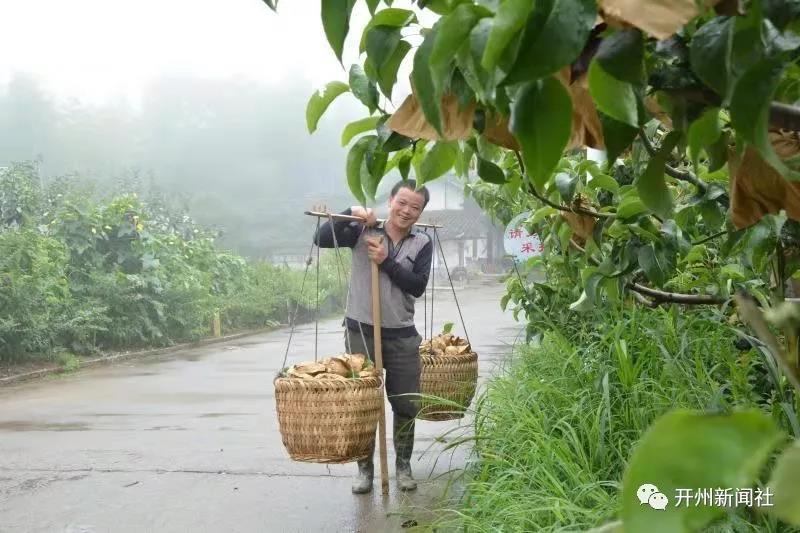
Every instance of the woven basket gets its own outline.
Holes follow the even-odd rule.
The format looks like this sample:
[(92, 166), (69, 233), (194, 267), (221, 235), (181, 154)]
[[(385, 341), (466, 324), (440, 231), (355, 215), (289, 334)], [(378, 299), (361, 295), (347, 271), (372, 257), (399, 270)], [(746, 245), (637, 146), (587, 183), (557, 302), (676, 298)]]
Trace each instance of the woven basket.
[(462, 418), (474, 395), (477, 386), (478, 368), (478, 357), (475, 352), (461, 355), (421, 355), (422, 369), (421, 367), (420, 390), (421, 395), (434, 396), (458, 404), (459, 407), (439, 402), (434, 398), (421, 398), (420, 403), (420, 412), (418, 416), (421, 420), (440, 421)]
[(367, 457), (372, 449), (380, 412), (384, 407), (382, 379), (374, 378), (339, 380), (308, 380), (296, 378), (277, 378), (274, 383), (277, 415), (283, 443), (291, 458), (296, 461), (319, 463), (348, 463)]

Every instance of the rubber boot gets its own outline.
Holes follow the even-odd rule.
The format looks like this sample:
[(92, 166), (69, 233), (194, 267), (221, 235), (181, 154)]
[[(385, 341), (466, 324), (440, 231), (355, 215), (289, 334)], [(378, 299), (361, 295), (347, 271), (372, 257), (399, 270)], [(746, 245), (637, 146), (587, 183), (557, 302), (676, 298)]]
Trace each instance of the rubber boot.
[(398, 487), (401, 491), (411, 491), (416, 490), (417, 484), (412, 475), (410, 463), (413, 451), (414, 439), (414, 430), (415, 420), (401, 417), (395, 416), (393, 422), (393, 436), (396, 458), (396, 479)]
[(369, 456), (369, 458), (358, 461), (358, 473), (352, 484), (351, 489), (352, 493), (357, 494), (366, 494), (372, 491), (374, 474), (374, 467), (373, 458)]

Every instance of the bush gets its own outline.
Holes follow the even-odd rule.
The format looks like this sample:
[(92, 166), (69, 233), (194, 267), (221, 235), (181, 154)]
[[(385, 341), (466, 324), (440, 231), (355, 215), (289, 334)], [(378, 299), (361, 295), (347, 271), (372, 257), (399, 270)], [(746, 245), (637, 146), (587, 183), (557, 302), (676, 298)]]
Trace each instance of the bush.
[[(553, 328), (544, 333), (538, 345), (521, 345), (506, 374), (491, 381), (477, 405), (475, 447), (477, 461), (469, 474), (465, 499), (457, 515), (448, 517), (447, 525), (470, 531), (582, 531), (599, 525), (616, 516), (622, 472), (634, 446), (651, 423), (670, 409), (681, 407), (725, 413), (735, 407), (757, 406), (768, 412), (787, 429), (795, 412), (783, 408), (759, 356), (735, 349), (732, 329), (706, 312), (676, 313), (669, 310), (632, 309), (573, 323), (570, 335)], [(753, 518), (754, 522), (747, 530), (771, 530), (770, 521)], [(730, 520), (747, 525), (747, 516), (737, 515)]]
[[(209, 335), (212, 316), (219, 311), (225, 332), (261, 327), (288, 321), (291, 310), (301, 320), (313, 318), (316, 306), (314, 270), (309, 271), (305, 286), (301, 291), (304, 272), (262, 263), (249, 263), (243, 257), (216, 249), (214, 235), (193, 222), (184, 212), (172, 212), (160, 197), (153, 209), (135, 194), (119, 194), (101, 202), (85, 194), (86, 185), (65, 178), (52, 182), (43, 195), (32, 165), (16, 165), (0, 171), (0, 182), (3, 186), (0, 205), (0, 361), (16, 361), (41, 354), (53, 357), (63, 351), (82, 354), (103, 350), (166, 345)], [(322, 314), (342, 307), (346, 277), (340, 286), (333, 253), (324, 253), (320, 267), (320, 310)]]

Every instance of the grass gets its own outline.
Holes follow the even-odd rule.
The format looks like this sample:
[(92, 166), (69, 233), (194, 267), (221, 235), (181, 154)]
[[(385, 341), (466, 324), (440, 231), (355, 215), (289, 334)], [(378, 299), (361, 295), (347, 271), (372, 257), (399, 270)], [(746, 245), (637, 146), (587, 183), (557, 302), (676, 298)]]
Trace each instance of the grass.
[[(523, 345), (518, 349), (506, 373), (490, 382), (476, 405), (474, 463), (467, 473), (466, 490), (459, 509), (448, 511), (435, 528), (468, 531), (585, 531), (615, 518), (619, 509), (618, 495), (626, 462), (639, 438), (655, 419), (670, 409), (680, 407), (718, 411), (756, 404), (770, 413), (789, 431), (794, 410), (779, 406), (762, 357), (754, 350), (744, 353), (734, 349), (735, 336), (730, 328), (707, 314), (657, 310), (629, 310), (584, 322), (578, 327), (570, 323), (569, 338), (557, 328), (544, 332), (538, 345)], [(749, 524), (745, 517), (735, 517), (737, 531), (773, 531), (771, 523)]]

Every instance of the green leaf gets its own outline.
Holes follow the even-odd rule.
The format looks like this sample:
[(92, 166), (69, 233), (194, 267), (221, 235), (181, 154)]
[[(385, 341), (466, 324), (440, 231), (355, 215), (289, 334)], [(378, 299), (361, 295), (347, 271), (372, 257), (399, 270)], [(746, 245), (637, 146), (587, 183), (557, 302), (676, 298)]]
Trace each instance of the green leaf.
[(277, 6), (278, 0), (264, 0), (265, 4), (271, 9), (274, 11), (277, 11)]
[(536, 211), (529, 220), (529, 223), (534, 224), (538, 223), (545, 218), (554, 215), (559, 211), (552, 207), (548, 206), (544, 206)]
[(636, 95), (633, 86), (629, 83), (620, 81), (608, 74), (597, 61), (593, 60), (590, 65), (588, 77), (590, 93), (599, 111), (603, 113), (612, 119), (634, 128), (638, 128), (638, 111)]
[(520, 90), (514, 103), (510, 121), (510, 129), (522, 147), (522, 155), (527, 174), (539, 188), (544, 186), (558, 163), (570, 137), (572, 124), (572, 105), (571, 98), (562, 84), (554, 78), (551, 77), (525, 84)]
[(619, 183), (611, 177), (605, 174), (598, 174), (593, 174), (591, 180), (588, 181), (587, 188), (592, 189), (600, 188), (616, 193), (619, 189)]
[(385, 26), (389, 27), (402, 28), (417, 22), (417, 18), (414, 12), (406, 9), (392, 8), (387, 8), (376, 13), (365, 27), (362, 33), (359, 50), (362, 53), (366, 51), (366, 44), (367, 36), (371, 29), (378, 26)]
[(582, 278), (584, 285), (584, 291), (590, 303), (594, 304), (598, 303), (601, 283), (605, 280), (605, 276), (601, 273), (596, 271), (596, 267), (586, 267), (581, 273)]
[(477, 170), (478, 175), (482, 180), (487, 182), (501, 185), (506, 183), (507, 181), (505, 174), (501, 168), (492, 162), (481, 157), (478, 157)]
[(722, 125), (719, 116), (719, 108), (713, 107), (704, 111), (702, 115), (690, 125), (687, 136), (689, 151), (694, 165), (697, 166), (700, 153), (703, 148), (712, 146), (720, 137), (722, 133)]
[(725, 214), (720, 205), (714, 201), (708, 201), (700, 204), (699, 206), (701, 215), (704, 221), (710, 230), (719, 230), (725, 221)]
[(401, 175), (402, 179), (407, 180), (409, 175), (410, 168), (412, 159), (412, 154), (404, 154), (398, 163), (398, 169)]
[(423, 184), (433, 180), (443, 175), (453, 167), (458, 151), (457, 144), (453, 142), (439, 141), (429, 150), (422, 161), (420, 169), (419, 184)]
[(579, 312), (586, 312), (590, 311), (593, 307), (592, 303), (585, 291), (583, 291), (579, 299), (569, 305), (569, 310)]
[(638, 262), (649, 281), (660, 287), (666, 282), (666, 266), (663, 260), (656, 251), (652, 244), (640, 247), (638, 253)]
[(602, 40), (595, 57), (606, 72), (618, 80), (637, 86), (643, 84), (644, 78), (644, 41), (641, 31), (634, 29), (624, 29), (616, 32)]
[(747, 71), (738, 81), (733, 91), (730, 107), (732, 124), (735, 130), (750, 144), (757, 149), (766, 162), (785, 178), (792, 180), (800, 180), (800, 173), (788, 168), (774, 151), (768, 136), (768, 132), (771, 98), (782, 72), (785, 62), (781, 59), (760, 62)]
[(507, 293), (501, 297), (500, 304), (501, 309), (505, 312), (507, 307), (507, 305), (511, 297), (511, 294)]
[(384, 175), (388, 159), (388, 154), (379, 148), (379, 140), (376, 135), (367, 146), (364, 155), (364, 159), (361, 171), (361, 184), (367, 198), (374, 200), (379, 183)]
[(411, 48), (410, 44), (404, 40), (401, 40), (390, 57), (386, 61), (378, 70), (378, 77), (380, 88), (387, 98), (391, 99), (394, 85), (396, 84), (399, 67)]
[(636, 187), (640, 198), (646, 206), (662, 218), (669, 218), (673, 208), (673, 198), (667, 185), (664, 172), (667, 159), (680, 138), (679, 132), (671, 132), (664, 140), (657, 154), (651, 158), (644, 173), (636, 181)]
[(415, 54), (413, 68), (411, 76), (414, 87), (424, 115), (429, 124), (443, 137), (440, 99), (437, 95), (434, 83), (429, 66), (431, 53), (437, 36), (438, 24), (426, 36)]
[(362, 186), (362, 168), (365, 153), (370, 144), (376, 140), (377, 136), (364, 136), (353, 145), (348, 153), (346, 164), (346, 172), (348, 184), (351, 192), (358, 201), (360, 205), (364, 205), (366, 201)]
[(497, 65), (504, 51), (518, 33), (525, 25), (526, 20), (533, 7), (533, 0), (506, 0), (500, 5), (494, 18), (481, 60), (481, 65), (488, 71), (492, 71)]
[(391, 132), (387, 139), (383, 142), (382, 149), (388, 153), (397, 151), (409, 147), (412, 143), (412, 139), (396, 132)]
[(578, 180), (576, 176), (565, 172), (561, 172), (555, 175), (555, 183), (561, 197), (566, 202), (571, 202), (574, 195)]
[(690, 61), (692, 69), (703, 82), (724, 97), (727, 93), (727, 88), (731, 67), (731, 55), (733, 39), (733, 19), (726, 17), (718, 17), (706, 23), (696, 32), (691, 41), (690, 50)]
[(321, 5), (321, 14), (323, 26), (327, 39), (335, 54), (340, 63), (342, 62), (342, 54), (345, 40), (349, 30), (349, 25), (351, 13), (356, 0), (322, 0)]
[(800, 492), (798, 485), (798, 479), (800, 479), (800, 441), (794, 441), (792, 445), (781, 453), (773, 469), (771, 479), (767, 485), (774, 493), (773, 507), (767, 509), (770, 513), (785, 522), (800, 527)]
[[(629, 462), (623, 481), (621, 517), (626, 531), (646, 531), (650, 533), (666, 533), (702, 531), (716, 518), (725, 515), (728, 510), (718, 506), (696, 506), (693, 501), (687, 506), (685, 500), (677, 507), (677, 489), (732, 488), (747, 487), (754, 481), (773, 448), (781, 438), (781, 433), (767, 415), (755, 410), (724, 414), (705, 414), (679, 410), (664, 415), (652, 425), (639, 442)], [(640, 502), (637, 492), (643, 484), (655, 485), (669, 500), (668, 509), (660, 511)]]
[(329, 83), (321, 90), (314, 93), (309, 100), (306, 110), (306, 116), (307, 126), (309, 133), (313, 133), (317, 128), (318, 122), (329, 106), (338, 96), (350, 90), (349, 86), (345, 83), (337, 81)]
[(366, 2), (370, 15), (374, 15), (377, 8), (379, 4), (380, 0), (366, 0)]
[(447, 322), (449, 323), (445, 323), (443, 327), (443, 333), (446, 334), (451, 333), (454, 326), (454, 323), (452, 322)]
[(495, 89), (494, 84), (495, 76), (494, 71), (488, 71), (482, 67), (480, 63), (485, 51), (492, 26), (492, 18), (481, 18), (472, 30), (469, 36), (469, 46), (464, 46), (457, 52), (457, 64), (467, 83), (480, 100), (488, 99)]
[(375, 26), (370, 29), (366, 36), (366, 50), (367, 56), (375, 70), (379, 72), (384, 65), (394, 53), (400, 43), (401, 37), (400, 28), (388, 26)]
[(349, 123), (343, 130), (341, 140), (342, 146), (346, 146), (356, 135), (375, 129), (381, 117), (368, 117), (360, 120)]
[(516, 60), (504, 83), (509, 84), (535, 80), (555, 73), (563, 67), (569, 65), (578, 58), (583, 50), (597, 17), (597, 6), (595, 0), (537, 0), (534, 8), (526, 22)]
[(378, 91), (374, 84), (367, 77), (362, 67), (358, 64), (352, 64), (349, 74), (349, 84), (352, 92), (369, 110), (371, 114), (378, 108)]
[(607, 155), (607, 163), (609, 168), (613, 166), (618, 157), (630, 146), (638, 134), (638, 129), (627, 124), (616, 120), (603, 113), (598, 113), (603, 130), (603, 134)]
[(482, 17), (471, 3), (460, 5), (451, 13), (442, 18), (438, 26), (437, 36), (430, 54), (430, 68), (432, 78), (437, 95), (441, 96), (444, 91), (445, 85), (450, 76), (452, 60), (469, 36), (473, 28)]

